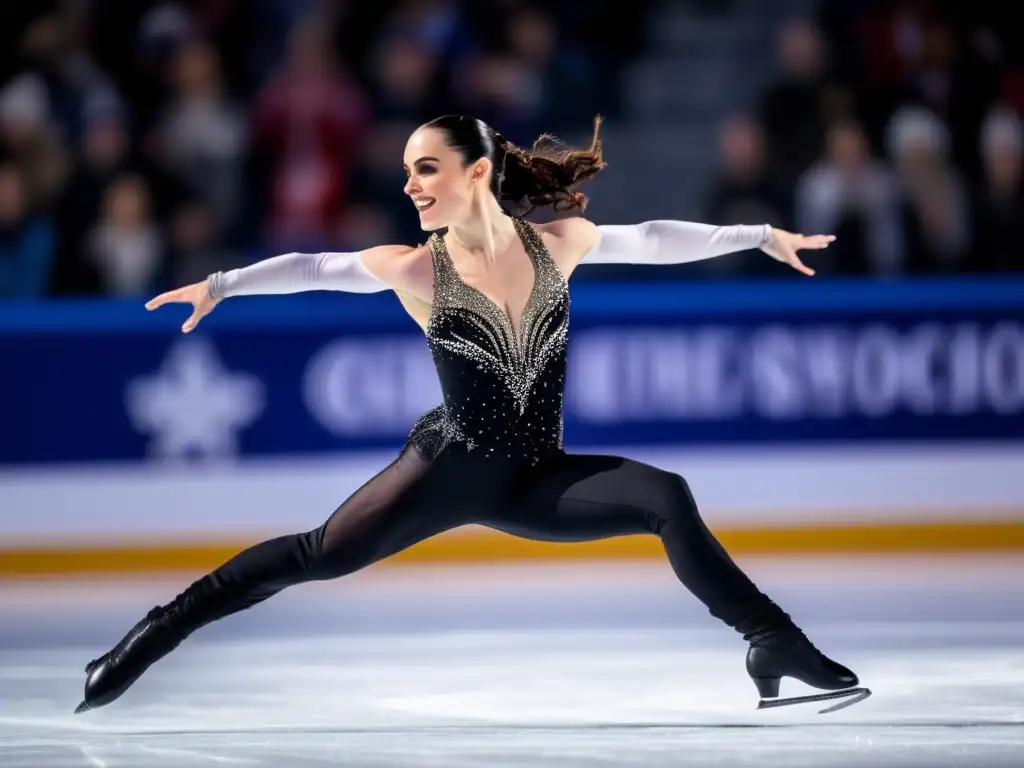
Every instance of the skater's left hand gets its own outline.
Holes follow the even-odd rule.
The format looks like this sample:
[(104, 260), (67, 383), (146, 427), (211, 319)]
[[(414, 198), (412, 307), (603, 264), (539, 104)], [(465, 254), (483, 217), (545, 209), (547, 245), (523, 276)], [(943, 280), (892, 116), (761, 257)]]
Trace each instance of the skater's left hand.
[(789, 265), (806, 275), (813, 276), (816, 272), (804, 264), (796, 253), (802, 249), (813, 249), (818, 250), (826, 248), (836, 237), (832, 235), (821, 235), (807, 236), (772, 227), (770, 241), (760, 249), (776, 260)]

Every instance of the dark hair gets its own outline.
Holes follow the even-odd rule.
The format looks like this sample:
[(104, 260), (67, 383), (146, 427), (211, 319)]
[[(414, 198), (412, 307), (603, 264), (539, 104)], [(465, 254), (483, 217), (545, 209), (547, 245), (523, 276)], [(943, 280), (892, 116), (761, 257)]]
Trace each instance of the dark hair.
[(606, 166), (602, 156), (602, 147), (598, 135), (601, 122), (600, 116), (595, 118), (591, 144), (587, 149), (567, 148), (548, 133), (538, 138), (530, 149), (523, 149), (513, 144), (482, 120), (460, 115), (447, 115), (434, 119), (421, 127), (443, 130), (448, 145), (462, 156), (464, 166), (486, 157), (491, 160), (493, 167), (491, 190), (500, 202), (510, 202), (521, 207), (520, 215), (525, 215), (539, 206), (552, 205), (555, 211), (578, 209), (584, 211), (589, 199), (574, 188), (591, 178)]

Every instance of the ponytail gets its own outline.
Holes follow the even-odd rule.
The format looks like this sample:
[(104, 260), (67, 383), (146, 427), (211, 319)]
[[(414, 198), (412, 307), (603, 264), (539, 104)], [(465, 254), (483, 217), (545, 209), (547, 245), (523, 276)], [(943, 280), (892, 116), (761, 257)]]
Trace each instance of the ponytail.
[(538, 207), (550, 205), (557, 211), (575, 210), (584, 211), (589, 201), (588, 197), (574, 188), (580, 184), (589, 180), (605, 167), (599, 135), (601, 117), (597, 116), (594, 121), (593, 136), (589, 147), (585, 149), (566, 148), (548, 133), (538, 138), (530, 149), (523, 149), (506, 140), (501, 134), (495, 132), (494, 138), (501, 157), (494, 171), (497, 175), (496, 184), (499, 201), (508, 201), (524, 208), (520, 215), (526, 215)]

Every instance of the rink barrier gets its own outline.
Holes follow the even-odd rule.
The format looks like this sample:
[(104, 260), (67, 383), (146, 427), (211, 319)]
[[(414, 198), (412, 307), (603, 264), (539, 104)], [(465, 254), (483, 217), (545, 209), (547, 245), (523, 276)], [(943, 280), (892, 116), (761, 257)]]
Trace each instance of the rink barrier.
[[(638, 283), (574, 281), (563, 420), (565, 445), (667, 446), (695, 448), (910, 446), (940, 442), (962, 446), (1022, 440), (1024, 421), (1024, 277), (905, 281), (805, 279), (732, 282), (665, 278)], [(16, 376), (0, 377), (0, 469), (68, 468), (170, 462), (301, 459), (399, 450), (418, 417), (441, 402), (440, 384), (424, 335), (390, 293), (347, 295), (321, 291), (292, 296), (255, 296), (228, 302), (186, 337), (179, 330), (188, 313), (181, 306), (148, 313), (139, 299), (44, 302), (0, 302), (0, 358)], [(200, 388), (232, 396), (208, 398), (205, 422), (189, 404)]]
[[(789, 556), (957, 554), (1024, 551), (1024, 509), (1018, 519), (929, 522), (908, 522), (899, 524), (819, 525), (720, 528), (714, 532), (729, 552), (738, 557)], [(0, 577), (132, 576), (180, 572), (200, 572), (210, 570), (254, 542), (205, 542), (37, 548), (0, 548)], [(403, 566), (512, 564), (516, 562), (580, 562), (601, 560), (640, 561), (664, 559), (661, 542), (653, 536), (629, 536), (581, 544), (535, 542), (484, 529), (446, 533), (423, 542), (375, 566)]]

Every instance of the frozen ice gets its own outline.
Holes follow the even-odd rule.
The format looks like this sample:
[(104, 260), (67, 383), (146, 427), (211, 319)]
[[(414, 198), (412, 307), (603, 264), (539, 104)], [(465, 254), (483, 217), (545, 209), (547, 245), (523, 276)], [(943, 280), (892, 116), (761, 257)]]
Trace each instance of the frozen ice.
[[(117, 640), (153, 603), (168, 599), (183, 585), (25, 585), (0, 588), (0, 763), (6, 768), (241, 766), (655, 766), (908, 766), (1019, 765), (1024, 741), (1024, 606), (1019, 568), (986, 566), (987, 580), (972, 565), (920, 566), (910, 572), (870, 562), (808, 579), (792, 566), (764, 570), (762, 581), (826, 653), (856, 670), (874, 696), (843, 711), (820, 716), (821, 704), (757, 711), (757, 693), (743, 670), (743, 640), (711, 618), (659, 569), (610, 567), (398, 576), (300, 588), (202, 631), (153, 668), (122, 699), (102, 709), (73, 716), (84, 681), (83, 665)], [(813, 692), (786, 679), (782, 696)]]

